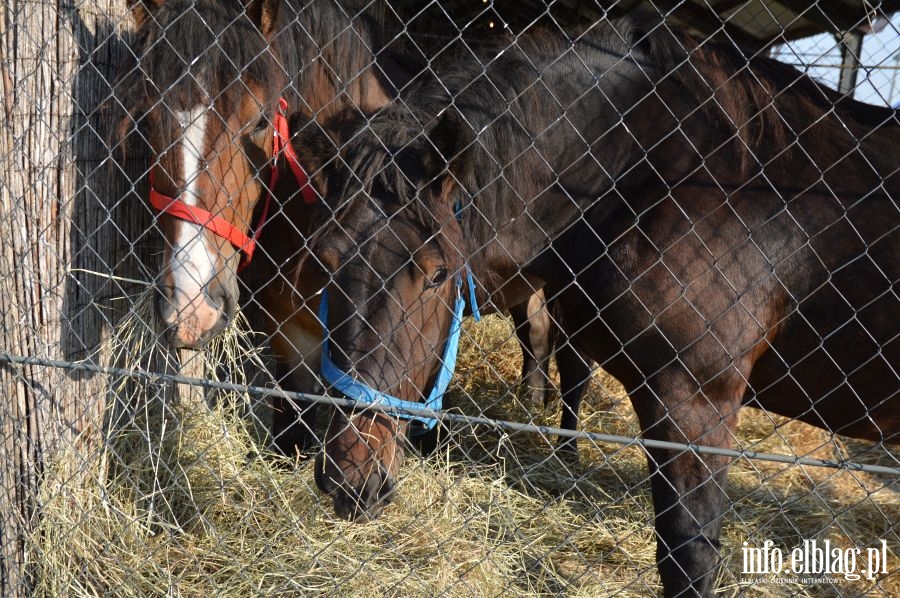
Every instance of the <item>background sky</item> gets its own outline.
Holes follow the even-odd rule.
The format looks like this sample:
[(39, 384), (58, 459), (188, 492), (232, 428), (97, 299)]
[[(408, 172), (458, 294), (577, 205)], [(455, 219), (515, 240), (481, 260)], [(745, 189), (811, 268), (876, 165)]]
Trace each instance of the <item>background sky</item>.
[[(900, 14), (896, 12), (881, 32), (866, 34), (863, 40), (861, 64), (854, 96), (858, 100), (874, 104), (898, 106), (900, 101)], [(802, 69), (806, 68), (809, 74), (832, 88), (837, 88), (841, 58), (840, 48), (832, 35), (824, 34), (792, 42), (773, 48), (773, 57), (796, 66)]]

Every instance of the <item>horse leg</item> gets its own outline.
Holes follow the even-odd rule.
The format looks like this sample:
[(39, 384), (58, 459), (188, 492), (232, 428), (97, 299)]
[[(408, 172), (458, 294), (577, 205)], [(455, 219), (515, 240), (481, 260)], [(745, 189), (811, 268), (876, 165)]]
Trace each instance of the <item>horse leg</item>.
[[(719, 552), (722, 521), (728, 499), (725, 490), (730, 457), (695, 453), (687, 450), (654, 449), (647, 450), (655, 515), (657, 542), (657, 561), (665, 596), (712, 596), (720, 561)], [(670, 367), (655, 376), (631, 395), (645, 438), (728, 448), (731, 443), (744, 386), (739, 375), (729, 376), (728, 382), (719, 379), (699, 389), (690, 374), (682, 368)]]
[[(560, 377), (560, 386), (562, 398), (562, 412), (560, 428), (575, 431), (578, 425), (578, 415), (583, 395), (591, 376), (592, 368), (589, 360), (576, 350), (567, 339), (555, 348), (554, 353)], [(558, 450), (577, 458), (577, 442), (575, 438), (560, 437), (558, 441)]]
[(529, 297), (528, 301), (510, 308), (517, 336), (522, 350), (523, 364), (520, 381), (523, 391), (528, 393), (532, 405), (536, 408), (544, 408), (548, 403), (551, 391), (551, 385), (548, 373), (548, 367), (552, 344), (551, 334), (553, 329), (553, 323), (545, 304), (543, 291), (539, 290)]

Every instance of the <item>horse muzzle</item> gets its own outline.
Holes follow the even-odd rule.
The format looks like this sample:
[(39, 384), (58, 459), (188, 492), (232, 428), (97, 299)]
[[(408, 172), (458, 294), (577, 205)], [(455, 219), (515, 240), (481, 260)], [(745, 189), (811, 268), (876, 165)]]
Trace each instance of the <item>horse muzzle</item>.
[(205, 289), (190, 296), (171, 287), (160, 287), (157, 296), (156, 308), (160, 319), (162, 335), (168, 345), (173, 348), (199, 349), (225, 328), (235, 309), (235, 302), (223, 286), (217, 285), (212, 289)]
[[(371, 462), (353, 474), (354, 482), (350, 482), (341, 470), (322, 452), (315, 458), (315, 482), (320, 491), (332, 497), (333, 505), (337, 515), (350, 521), (365, 522), (377, 519), (394, 498), (396, 484), (393, 478), (379, 461)], [(364, 468), (365, 475), (361, 474)]]

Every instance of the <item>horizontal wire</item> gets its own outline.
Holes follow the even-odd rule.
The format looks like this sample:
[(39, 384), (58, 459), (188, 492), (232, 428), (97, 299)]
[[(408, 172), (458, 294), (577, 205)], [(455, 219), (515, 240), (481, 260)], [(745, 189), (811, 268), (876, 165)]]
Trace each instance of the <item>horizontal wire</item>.
[(470, 426), (485, 425), (517, 432), (534, 433), (631, 446), (639, 446), (645, 449), (658, 449), (687, 451), (695, 453), (772, 462), (900, 476), (900, 468), (838, 460), (830, 460), (755, 451), (723, 448), (703, 445), (583, 431), (576, 431), (530, 423), (516, 422), (428, 409), (402, 408), (362, 402), (351, 399), (304, 393), (190, 377), (177, 374), (167, 374), (106, 366), (87, 361), (73, 361), (23, 356), (0, 352), (0, 363), (40, 366), (134, 378), (157, 384), (170, 383), (242, 393), (268, 398), (273, 397), (375, 411), (389, 415), (400, 413), (437, 419), (442, 422), (462, 423)]

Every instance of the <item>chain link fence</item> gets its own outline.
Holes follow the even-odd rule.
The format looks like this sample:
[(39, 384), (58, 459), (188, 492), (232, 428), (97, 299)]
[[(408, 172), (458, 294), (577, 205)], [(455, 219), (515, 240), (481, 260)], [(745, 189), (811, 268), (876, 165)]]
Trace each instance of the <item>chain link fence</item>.
[(72, 3), (4, 1), (0, 55), (4, 103), (2, 200), (0, 476), (0, 585), (3, 595), (612, 595), (893, 596), (900, 592), (898, 459), (900, 191), (896, 71), (900, 48), (896, 2), (684, 1), (276, 1), (88, 0)]

